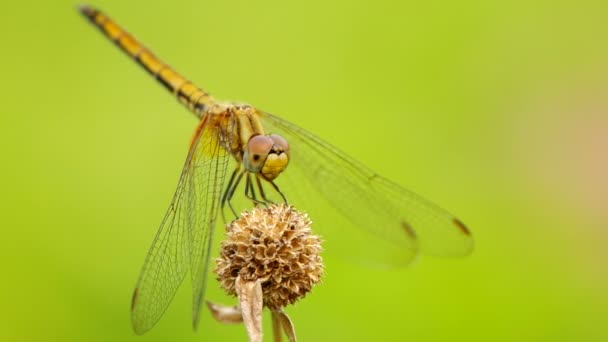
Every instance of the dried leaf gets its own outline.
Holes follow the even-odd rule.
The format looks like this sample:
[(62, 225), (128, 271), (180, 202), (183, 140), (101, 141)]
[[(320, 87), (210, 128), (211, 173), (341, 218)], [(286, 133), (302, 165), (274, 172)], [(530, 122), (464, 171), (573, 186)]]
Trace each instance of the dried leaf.
[[(280, 324), (288, 338), (290, 342), (295, 342), (297, 341), (295, 333), (295, 329), (293, 324), (288, 315), (284, 311), (280, 310), (272, 310), (273, 320), (273, 324), (275, 318)], [(275, 336), (276, 338), (276, 331)]]
[(259, 280), (251, 281), (246, 281), (239, 277), (237, 277), (235, 284), (235, 289), (240, 301), (241, 312), (243, 320), (245, 326), (251, 342), (262, 342), (262, 321), (263, 299), (261, 283)]

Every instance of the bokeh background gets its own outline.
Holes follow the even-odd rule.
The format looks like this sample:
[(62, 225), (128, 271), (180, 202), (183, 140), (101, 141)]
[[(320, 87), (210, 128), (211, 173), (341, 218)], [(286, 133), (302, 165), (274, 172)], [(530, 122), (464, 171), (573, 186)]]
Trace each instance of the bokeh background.
[[(444, 206), (468, 223), (476, 238), (476, 249), (470, 257), (455, 259), (423, 258), (410, 268), (387, 271), (362, 268), (327, 253), (327, 276), (308, 298), (288, 309), (301, 341), (365, 340), (408, 341), (608, 341), (608, 93), (608, 5), (603, 1), (322, 1), (120, 1), (100, 0), (95, 3), (178, 70), (219, 98), (247, 101), (317, 133), (382, 174)], [(3, 4), (0, 23), (2, 75), (1, 79), (2, 223), (0, 243), (0, 341), (245, 341), (244, 327), (219, 325), (205, 312), (199, 332), (190, 331), (190, 285), (185, 283), (160, 323), (144, 337), (135, 336), (130, 327), (129, 308), (131, 293), (143, 259), (173, 192), (197, 120), (76, 13), (74, 1), (12, 1)], [(208, 283), (208, 298), (231, 304), (213, 279)]]

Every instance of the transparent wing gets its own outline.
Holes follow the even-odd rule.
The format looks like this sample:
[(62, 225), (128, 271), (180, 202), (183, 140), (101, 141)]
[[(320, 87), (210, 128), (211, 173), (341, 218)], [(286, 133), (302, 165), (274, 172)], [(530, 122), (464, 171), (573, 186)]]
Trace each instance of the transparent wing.
[[(194, 177), (189, 178), (187, 185), (189, 195), (187, 209), (189, 221), (188, 227), (191, 244), (190, 265), (192, 284), (192, 321), (194, 330), (198, 327), (200, 311), (204, 295), (208, 271), (213, 232), (217, 220), (227, 167), (231, 159), (229, 154), (221, 145), (218, 139), (217, 132), (213, 129), (205, 129), (200, 136), (199, 148), (201, 157), (194, 161), (192, 166)], [(234, 118), (225, 118), (231, 122), (226, 124), (230, 133), (235, 127)]]
[(326, 142), (297, 126), (271, 114), (263, 113), (262, 120), (267, 133), (275, 133), (283, 136), (290, 144), (290, 162), (286, 170), (277, 178), (276, 182), (290, 203), (301, 209), (307, 210), (314, 223), (313, 228), (321, 233), (328, 251), (334, 250), (351, 259), (376, 266), (397, 266), (409, 264), (419, 252), (440, 256), (462, 256), (470, 253), (473, 247), (473, 239), (464, 224), (452, 215), (429, 201), (378, 175)]
[(194, 139), (181, 174), (175, 194), (155, 237), (144, 263), (133, 295), (131, 312), (132, 324), (136, 333), (142, 334), (151, 329), (164, 313), (189, 269), (191, 270), (193, 291), (193, 326), (197, 325), (200, 306), (204, 293), (211, 240), (217, 216), (219, 199), (228, 161), (228, 155), (220, 145), (213, 129), (205, 124), (206, 117), (200, 125)]

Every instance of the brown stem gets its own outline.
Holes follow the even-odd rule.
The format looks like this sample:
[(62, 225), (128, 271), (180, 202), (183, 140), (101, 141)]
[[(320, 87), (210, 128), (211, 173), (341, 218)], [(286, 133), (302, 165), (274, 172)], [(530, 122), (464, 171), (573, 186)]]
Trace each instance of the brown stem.
[(272, 323), (273, 332), (274, 342), (282, 342), (282, 331), (279, 318), (275, 312), (276, 311), (271, 311)]

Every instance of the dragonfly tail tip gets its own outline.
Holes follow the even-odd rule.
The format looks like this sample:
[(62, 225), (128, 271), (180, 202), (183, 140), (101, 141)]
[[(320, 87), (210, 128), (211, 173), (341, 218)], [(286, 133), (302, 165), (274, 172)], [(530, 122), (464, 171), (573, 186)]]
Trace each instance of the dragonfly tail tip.
[(81, 14), (86, 15), (94, 11), (94, 10), (92, 7), (85, 3), (79, 3), (81, 4), (77, 4), (76, 8)]

